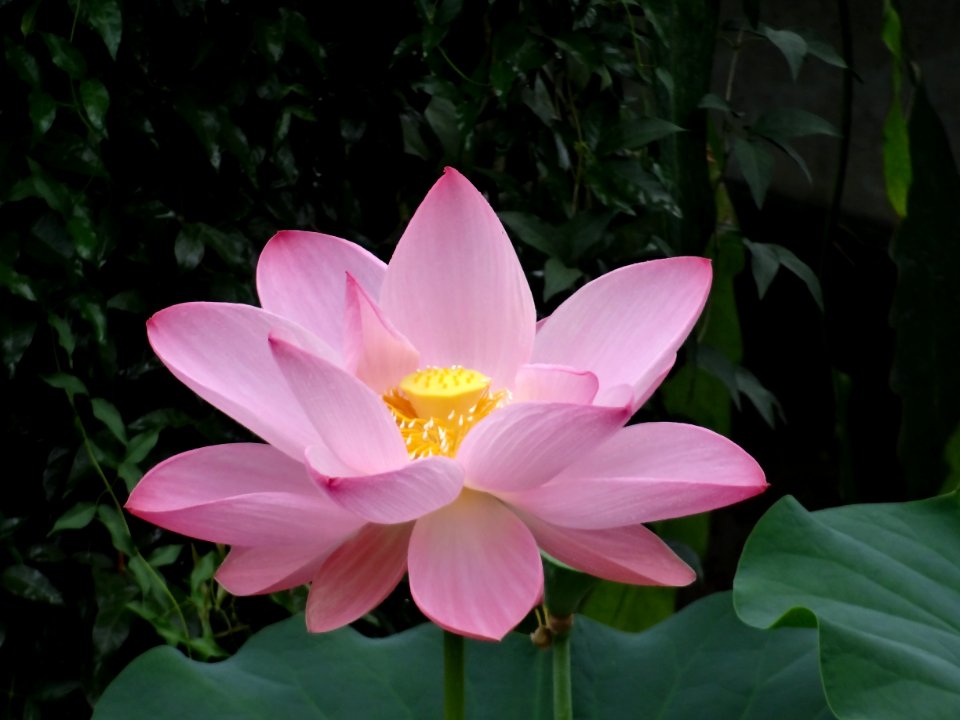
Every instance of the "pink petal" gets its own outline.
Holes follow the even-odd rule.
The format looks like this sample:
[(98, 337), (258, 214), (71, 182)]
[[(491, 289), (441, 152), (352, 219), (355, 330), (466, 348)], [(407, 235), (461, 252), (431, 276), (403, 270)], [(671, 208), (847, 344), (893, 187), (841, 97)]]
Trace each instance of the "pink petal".
[(372, 297), (378, 298), (386, 267), (384, 263), (358, 245), (336, 237), (311, 232), (283, 231), (276, 234), (267, 244), (261, 254), (257, 268), (257, 287), (262, 306), (273, 313), (291, 319), (319, 336), (339, 354), (342, 346), (345, 303), (346, 274), (350, 273)]
[(320, 340), (296, 324), (253, 306), (221, 303), (189, 303), (171, 307), (157, 313), (147, 323), (148, 338), (155, 352), (175, 376), (200, 396), (268, 442), (299, 461), (305, 448), (318, 442), (319, 436), (300, 407), (275, 363), (267, 341), (271, 329), (281, 329), (316, 354), (333, 358), (332, 351)]
[(458, 364), (491, 376), (494, 388), (510, 387), (519, 366), (529, 360), (535, 329), (535, 310), (532, 296), (514, 250), (498, 218), (480, 193), (459, 173), (448, 167), (415, 213), (401, 239), (387, 269), (380, 301), (384, 312), (421, 353), (422, 364), (446, 367)]
[(682, 257), (641, 263), (624, 267), (602, 276), (584, 286), (558, 308), (537, 333), (532, 362), (561, 364), (595, 372), (599, 379), (601, 390), (614, 385), (627, 384), (635, 388), (637, 395), (636, 407), (669, 368), (667, 362), (676, 352), (692, 328), (705, 304), (711, 281), (711, 263), (703, 258)]
[[(377, 474), (393, 470), (407, 463), (408, 455), (398, 428), (382, 399), (356, 378), (333, 364), (296, 346), (272, 334), (269, 343), (275, 358), (293, 393), (326, 445), (342, 463), (359, 474)], [(315, 467), (326, 475), (343, 475), (343, 466), (330, 468)], [(312, 454), (312, 459), (315, 463), (319, 457)]]
[(557, 402), (588, 405), (592, 403), (596, 395), (599, 385), (597, 377), (591, 372), (558, 365), (539, 365), (527, 364), (519, 369), (513, 388), (513, 397), (516, 402)]
[(495, 411), (468, 433), (456, 455), (466, 470), (467, 486), (493, 491), (513, 491), (534, 488), (550, 480), (573, 461), (614, 435), (629, 417), (627, 409), (553, 403), (525, 403), (511, 405)]
[(302, 543), (290, 546), (233, 547), (216, 573), (216, 579), (231, 594), (241, 596), (270, 593), (300, 586), (309, 582), (326, 559), (342, 540), (317, 546)]
[(352, 276), (347, 275), (346, 321), (344, 333), (344, 351), (345, 367), (377, 393), (382, 395), (395, 386), (407, 375), (416, 371), (419, 366), (419, 353), (386, 319), (375, 302)]
[[(311, 468), (314, 479), (331, 500), (343, 508), (371, 522), (389, 524), (408, 522), (451, 503), (459, 494), (463, 486), (463, 469), (457, 462), (445, 457), (430, 457), (407, 464), (396, 470), (375, 475), (352, 477), (331, 477)], [(310, 464), (311, 453), (308, 449), (307, 460)]]
[(313, 485), (304, 466), (268, 445), (244, 443), (206, 447), (180, 454), (157, 465), (142, 478), (128, 499), (126, 509), (134, 515), (171, 531), (212, 542), (249, 546), (271, 544), (311, 543), (315, 545), (336, 541), (357, 529), (362, 522), (333, 503)]
[(480, 639), (499, 640), (523, 619), (542, 595), (543, 581), (541, 558), (533, 537), (521, 521), (496, 499), (486, 494), (466, 491), (456, 502), (417, 521), (411, 537), (408, 562), (411, 593), (418, 606), (436, 624), (453, 632)]
[(542, 549), (556, 559), (576, 569), (597, 577), (627, 584), (677, 586), (688, 585), (696, 579), (694, 571), (675, 555), (671, 549), (651, 531), (641, 525), (603, 530), (578, 530), (555, 526), (527, 514), (520, 514)]
[(594, 529), (632, 525), (703, 512), (734, 503), (759, 494), (767, 487), (762, 470), (753, 458), (735, 444), (711, 431), (691, 425), (667, 423), (647, 423), (624, 428), (612, 439), (562, 472), (552, 481), (531, 491), (501, 495), (505, 501), (556, 525), (585, 529)]
[(306, 609), (307, 628), (312, 632), (324, 632), (341, 627), (360, 618), (381, 603), (400, 582), (406, 569), (407, 551), (411, 524), (385, 526), (369, 525), (330, 555), (317, 572), (311, 586)]

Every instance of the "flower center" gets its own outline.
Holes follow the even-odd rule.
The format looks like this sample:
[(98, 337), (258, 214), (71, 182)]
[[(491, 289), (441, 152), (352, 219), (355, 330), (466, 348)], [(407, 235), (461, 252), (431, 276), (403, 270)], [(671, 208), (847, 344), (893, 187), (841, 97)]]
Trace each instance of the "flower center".
[(398, 385), (382, 397), (394, 417), (407, 446), (410, 457), (414, 459), (435, 455), (454, 456), (465, 435), (477, 422), (510, 399), (508, 391), (490, 392), (491, 379), (479, 372), (458, 366), (446, 368), (427, 367), (404, 377)]

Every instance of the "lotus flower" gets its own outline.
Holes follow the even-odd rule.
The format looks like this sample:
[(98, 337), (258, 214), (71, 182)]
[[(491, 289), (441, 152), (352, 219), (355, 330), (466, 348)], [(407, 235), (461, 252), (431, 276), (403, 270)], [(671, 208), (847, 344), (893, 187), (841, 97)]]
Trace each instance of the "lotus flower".
[(173, 457), (147, 472), (126, 503), (129, 512), (174, 532), (232, 546), (216, 577), (234, 595), (266, 593), (311, 583), (305, 614), (310, 631), (327, 631), (354, 621), (378, 605), (407, 573), (412, 597), (427, 617), (444, 628), (471, 637), (500, 640), (543, 597), (541, 550), (575, 568), (609, 580), (646, 585), (688, 585), (696, 576), (644, 523), (705, 511), (755, 495), (765, 488), (763, 471), (743, 449), (707, 430), (685, 424), (653, 423), (623, 427), (663, 379), (706, 302), (712, 274), (709, 260), (678, 257), (622, 267), (584, 286), (538, 326), (532, 296), (514, 249), (489, 204), (463, 176), (449, 168), (415, 212), (388, 265), (345, 239), (307, 232), (280, 232), (267, 243), (256, 270), (261, 307), (220, 303), (188, 303), (164, 309), (148, 320), (148, 340), (166, 367), (192, 390), (267, 442), (208, 446)]

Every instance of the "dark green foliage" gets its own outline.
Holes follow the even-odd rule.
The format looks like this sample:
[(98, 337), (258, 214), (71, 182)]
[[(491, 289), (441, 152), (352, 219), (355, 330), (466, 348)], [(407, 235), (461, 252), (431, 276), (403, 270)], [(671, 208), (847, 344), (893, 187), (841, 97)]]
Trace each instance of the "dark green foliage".
[[(251, 639), (234, 658), (216, 665), (194, 664), (170, 648), (158, 648), (136, 660), (107, 692), (94, 717), (98, 720), (126, 720), (132, 712), (159, 720), (182, 718), (185, 706), (199, 718), (221, 714), (244, 719), (284, 717), (296, 718), (441, 717), (442, 700), (441, 632), (435, 626), (422, 626), (383, 640), (370, 640), (347, 628), (322, 636), (307, 636), (300, 616), (269, 627)], [(573, 700), (576, 718), (713, 718), (717, 720), (825, 720), (833, 717), (825, 703), (817, 674), (814, 630), (790, 628), (765, 633), (745, 626), (733, 614), (727, 592), (700, 601), (645, 634), (628, 634), (579, 617), (572, 630)], [(538, 650), (526, 636), (512, 633), (500, 644), (466, 641), (466, 717), (479, 719), (524, 718), (543, 720), (551, 717), (550, 651)], [(177, 703), (171, 703), (167, 688), (177, 688)]]

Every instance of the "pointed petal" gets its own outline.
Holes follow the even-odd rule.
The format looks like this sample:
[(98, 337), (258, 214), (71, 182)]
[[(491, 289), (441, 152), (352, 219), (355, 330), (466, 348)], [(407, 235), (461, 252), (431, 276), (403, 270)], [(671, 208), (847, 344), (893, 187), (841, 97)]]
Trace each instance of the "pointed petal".
[[(351, 477), (331, 477), (311, 467), (311, 473), (318, 485), (335, 504), (373, 523), (391, 524), (406, 522), (438, 509), (452, 502), (459, 494), (463, 486), (463, 469), (456, 461), (443, 457), (430, 457), (407, 464), (396, 470), (374, 475)], [(311, 453), (308, 449), (306, 458), (309, 464)]]
[(466, 482), (468, 486), (491, 491), (513, 491), (534, 488), (550, 480), (569, 464), (615, 434), (630, 416), (627, 409), (554, 403), (524, 403), (512, 405), (496, 410), (469, 432), (458, 450), (457, 457), (466, 470)]
[(346, 319), (344, 333), (344, 352), (345, 368), (365, 383), (375, 392), (382, 395), (395, 386), (407, 375), (416, 371), (419, 366), (419, 354), (406, 338), (395, 329), (384, 316), (375, 302), (352, 275), (347, 275)]
[(625, 428), (597, 450), (563, 471), (552, 481), (531, 491), (501, 495), (505, 501), (556, 525), (585, 529), (595, 529), (633, 525), (703, 512), (734, 503), (759, 494), (767, 487), (762, 469), (753, 458), (735, 444), (711, 431), (691, 425), (668, 423), (646, 423)]
[(486, 494), (466, 491), (456, 502), (417, 521), (411, 537), (408, 564), (411, 593), (419, 608), (434, 622), (445, 629), (470, 637), (499, 640), (522, 620), (541, 596), (543, 587), (542, 563), (533, 536), (520, 520), (496, 499)]
[(326, 559), (342, 542), (342, 538), (335, 541), (316, 546), (302, 543), (288, 546), (232, 547), (215, 576), (218, 582), (231, 594), (241, 596), (272, 593), (306, 584), (311, 580)]
[(592, 403), (597, 393), (599, 383), (596, 375), (591, 372), (558, 365), (539, 365), (530, 364), (520, 367), (513, 389), (513, 400), (520, 402), (555, 402), (587, 405)]
[(709, 261), (701, 258), (682, 257), (641, 263), (618, 269), (585, 285), (559, 307), (537, 333), (532, 362), (561, 364), (591, 371), (598, 376), (601, 389), (624, 383), (634, 387), (638, 398), (648, 397), (654, 385), (670, 367), (665, 363), (675, 353), (689, 333), (704, 307), (711, 283), (711, 267)]
[(276, 234), (265, 246), (257, 265), (257, 287), (262, 306), (269, 311), (294, 321), (316, 334), (335, 350), (339, 359), (343, 336), (346, 274), (350, 273), (372, 297), (378, 298), (386, 268), (385, 264), (360, 246), (337, 237), (309, 232), (283, 231)]
[(180, 454), (156, 466), (141, 479), (126, 503), (126, 509), (133, 514), (168, 530), (207, 541), (248, 546), (270, 544), (323, 543), (353, 532), (362, 522), (333, 503), (313, 485), (304, 466), (268, 445), (242, 443), (207, 447)]
[[(341, 462), (359, 474), (376, 474), (396, 469), (408, 461), (406, 448), (396, 424), (381, 398), (356, 378), (333, 364), (296, 346), (272, 334), (269, 343), (275, 359), (290, 388), (319, 434), (323, 442)], [(342, 475), (344, 470), (340, 467), (328, 469), (316, 468), (327, 475)]]
[(521, 513), (522, 518), (534, 535), (539, 546), (549, 555), (574, 568), (597, 577), (623, 583), (641, 585), (685, 586), (696, 580), (696, 575), (661, 539), (642, 525), (604, 530), (578, 530), (554, 526), (530, 515)]
[(445, 367), (458, 364), (491, 376), (494, 388), (510, 387), (519, 366), (529, 360), (535, 329), (535, 310), (532, 296), (514, 250), (498, 218), (480, 193), (459, 173), (449, 167), (427, 195), (409, 223), (388, 266), (380, 300), (383, 311), (420, 352), (422, 364)]
[(407, 551), (412, 524), (385, 526), (369, 525), (330, 555), (317, 572), (311, 586), (306, 609), (307, 628), (312, 632), (324, 632), (344, 626), (358, 619), (378, 606), (400, 582), (406, 570)]
[(325, 357), (332, 357), (332, 351), (320, 340), (296, 324), (260, 309), (246, 305), (219, 303), (188, 303), (171, 307), (157, 313), (147, 323), (148, 338), (155, 352), (176, 377), (204, 399), (285, 453), (300, 461), (305, 448), (318, 442), (319, 436), (296, 401), (273, 358), (267, 340), (271, 329), (282, 330), (312, 352)]

